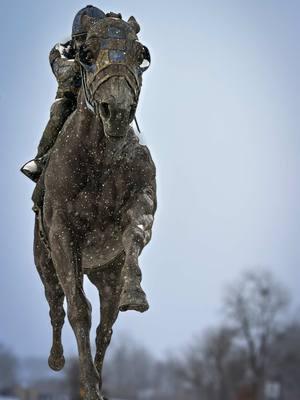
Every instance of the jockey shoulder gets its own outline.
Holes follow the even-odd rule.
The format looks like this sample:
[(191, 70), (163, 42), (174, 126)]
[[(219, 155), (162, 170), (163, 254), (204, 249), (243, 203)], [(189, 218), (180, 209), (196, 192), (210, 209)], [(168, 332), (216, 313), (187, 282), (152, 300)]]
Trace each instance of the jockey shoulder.
[(77, 96), (79, 90), (81, 86), (81, 80), (80, 67), (79, 63), (75, 60), (75, 52), (72, 46), (71, 41), (64, 44), (59, 43), (54, 46), (50, 52), (49, 56), (49, 60), (51, 68), (56, 79), (58, 84), (58, 90), (57, 97), (64, 97), (67, 93), (72, 95)]

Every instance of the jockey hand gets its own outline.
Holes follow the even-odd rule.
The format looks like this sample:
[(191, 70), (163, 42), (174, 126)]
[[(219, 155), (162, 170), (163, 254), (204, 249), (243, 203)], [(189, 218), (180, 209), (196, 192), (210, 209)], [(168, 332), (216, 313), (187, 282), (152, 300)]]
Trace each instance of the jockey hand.
[(63, 44), (62, 43), (63, 51), (63, 56), (67, 58), (68, 59), (74, 59), (76, 54), (73, 44), (73, 41), (71, 40), (67, 42)]

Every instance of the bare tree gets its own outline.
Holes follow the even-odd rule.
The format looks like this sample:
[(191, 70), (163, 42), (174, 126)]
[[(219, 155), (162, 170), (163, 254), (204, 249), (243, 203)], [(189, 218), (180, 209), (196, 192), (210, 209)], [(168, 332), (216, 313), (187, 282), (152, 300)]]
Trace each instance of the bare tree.
[(152, 390), (153, 386), (153, 374), (155, 361), (149, 352), (142, 346), (127, 337), (124, 337), (116, 346), (112, 346), (109, 356), (106, 361), (104, 369), (104, 377), (103, 379), (105, 392), (110, 396), (133, 400), (142, 397), (146, 397), (148, 392)]
[(229, 323), (237, 333), (238, 344), (247, 351), (247, 360), (248, 374), (250, 374), (253, 380), (253, 384), (257, 387), (257, 397), (261, 398), (266, 375), (271, 346), (276, 336), (282, 327), (282, 322), (285, 315), (285, 311), (289, 303), (287, 293), (283, 286), (277, 281), (270, 272), (264, 270), (245, 272), (239, 279), (227, 288), (224, 304), (224, 310)]
[(17, 382), (17, 360), (13, 353), (7, 349), (2, 345), (0, 345), (0, 391), (4, 391), (4, 390), (8, 391), (14, 387), (14, 386)]
[[(285, 320), (289, 299), (283, 286), (267, 271), (245, 272), (227, 288), (224, 300), (224, 325), (210, 329), (193, 340), (187, 351), (181, 352), (180, 356), (172, 355), (161, 361), (155, 360), (144, 347), (125, 337), (110, 349), (104, 371), (104, 390), (111, 397), (134, 400), (230, 400), (235, 399), (262, 400), (265, 379), (278, 380), (287, 388), (285, 392), (286, 400), (300, 398), (299, 374), (300, 370), (300, 352), (294, 349), (300, 349), (299, 325), (293, 324), (287, 325)], [(72, 362), (68, 372), (68, 382), (73, 391), (71, 395), (71, 400), (78, 400), (79, 380), (78, 365)]]
[(72, 357), (68, 363), (65, 374), (66, 378), (66, 383), (68, 387), (68, 390), (70, 397), (71, 400), (80, 400), (80, 376), (79, 363), (77, 357)]
[(288, 400), (291, 399), (300, 399), (300, 326), (299, 322), (291, 322), (284, 331), (277, 335), (272, 345), (272, 349), (269, 364), (269, 368), (271, 372), (271, 377), (274, 382), (278, 382), (280, 384), (284, 399)]
[(185, 359), (185, 365), (182, 374), (188, 385), (192, 388), (195, 398), (200, 398), (214, 400), (226, 400), (230, 396), (229, 373), (228, 366), (232, 358), (232, 347), (234, 335), (234, 331), (225, 327), (221, 327), (208, 330), (203, 337), (195, 339)]
[(212, 382), (212, 386), (214, 386), (214, 395), (217, 400), (225, 400), (230, 398), (230, 388), (229, 373), (230, 369), (228, 367), (233, 358), (233, 342), (235, 331), (226, 327), (221, 327), (209, 332), (205, 338), (204, 356), (207, 364), (210, 365), (210, 370), (213, 374), (214, 378), (214, 382)]
[(157, 361), (154, 367), (154, 371), (153, 388), (151, 400), (161, 399), (162, 400), (195, 400), (195, 389), (189, 380), (189, 377), (187, 373), (186, 363), (181, 359), (173, 355), (169, 355), (165, 360)]

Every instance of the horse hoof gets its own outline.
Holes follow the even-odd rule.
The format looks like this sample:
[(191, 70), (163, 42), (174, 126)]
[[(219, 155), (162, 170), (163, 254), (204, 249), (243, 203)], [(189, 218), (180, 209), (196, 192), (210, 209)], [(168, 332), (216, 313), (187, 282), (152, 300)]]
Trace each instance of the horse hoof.
[(52, 354), (51, 353), (48, 359), (48, 364), (51, 369), (57, 372), (63, 369), (63, 368), (65, 364), (65, 357), (62, 355), (56, 356)]
[(137, 288), (139, 289), (129, 290), (123, 290), (120, 301), (119, 308), (120, 311), (123, 312), (131, 310), (143, 313), (149, 309), (149, 305), (144, 292), (141, 288)]

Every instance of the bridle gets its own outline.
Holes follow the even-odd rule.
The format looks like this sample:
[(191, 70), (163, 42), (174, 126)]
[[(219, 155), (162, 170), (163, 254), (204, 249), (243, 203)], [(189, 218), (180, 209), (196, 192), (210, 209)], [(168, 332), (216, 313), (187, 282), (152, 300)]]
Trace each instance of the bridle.
[[(137, 65), (135, 59), (137, 46), (142, 46), (144, 58), (148, 63), (148, 67), (151, 62), (151, 57), (148, 49), (140, 44), (138, 40), (126, 39), (99, 39), (101, 43), (100, 51), (105, 51), (107, 56), (106, 62), (96, 62), (93, 64), (85, 64), (84, 57), (80, 59), (81, 69), (82, 83), (86, 105), (95, 115), (99, 115), (98, 105), (94, 98), (96, 93), (106, 81), (113, 77), (121, 77), (125, 79), (133, 93), (135, 104), (138, 104), (139, 97), (142, 84), (142, 74), (147, 68)], [(109, 57), (111, 53), (117, 53), (117, 56), (122, 55), (121, 60), (113, 60)], [(140, 132), (139, 126), (135, 117), (134, 117), (138, 131)]]
[[(114, 65), (107, 66), (105, 69), (100, 71), (95, 75), (93, 80), (95, 80), (98, 75), (103, 75), (100, 80), (100, 82), (97, 81), (96, 88), (91, 92), (87, 84), (87, 79), (86, 72), (85, 68), (81, 64), (81, 69), (82, 83), (86, 105), (88, 109), (94, 113), (95, 115), (99, 114), (97, 108), (98, 108), (97, 104), (93, 98), (95, 93), (104, 82), (111, 78), (116, 76), (120, 77), (124, 77), (129, 85), (134, 94), (134, 98), (137, 105), (138, 101), (140, 92), (140, 86), (131, 71), (129, 67), (125, 67), (127, 73), (125, 74), (118, 73), (113, 69)], [(134, 115), (134, 119), (138, 132), (141, 133), (140, 127), (136, 117)], [(120, 65), (117, 66), (120, 67)], [(110, 69), (110, 71), (107, 70)]]
[(94, 100), (94, 96), (96, 92), (100, 87), (104, 83), (108, 80), (113, 77), (121, 77), (125, 78), (127, 82), (133, 93), (135, 102), (137, 103), (139, 98), (141, 86), (141, 82), (136, 75), (132, 69), (128, 66), (124, 64), (110, 64), (94, 73), (94, 74), (88, 85), (87, 80), (87, 75), (86, 68), (81, 64), (81, 71), (84, 93), (87, 104), (89, 108), (95, 112), (96, 110), (96, 103)]
[(87, 86), (86, 77), (86, 72), (85, 68), (81, 65), (81, 69), (82, 85), (84, 93), (85, 100), (87, 108), (95, 114), (96, 114), (96, 108), (94, 100), (92, 100), (90, 95), (89, 90)]

